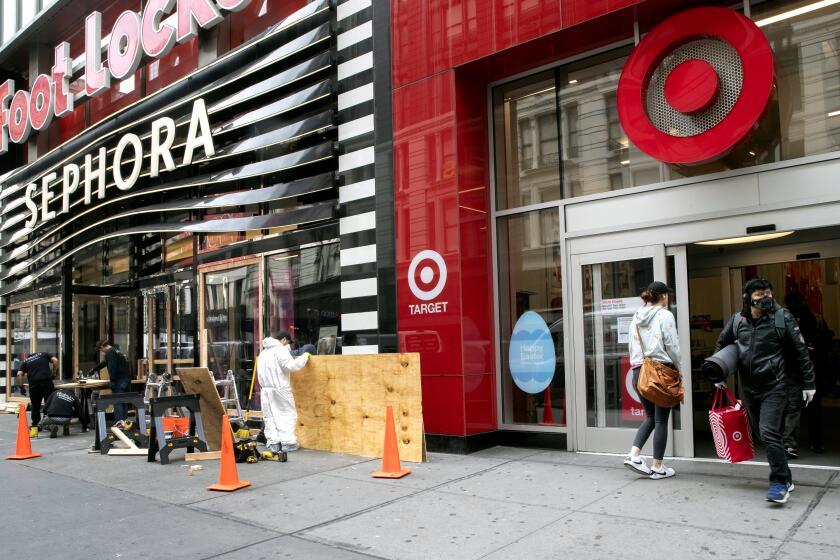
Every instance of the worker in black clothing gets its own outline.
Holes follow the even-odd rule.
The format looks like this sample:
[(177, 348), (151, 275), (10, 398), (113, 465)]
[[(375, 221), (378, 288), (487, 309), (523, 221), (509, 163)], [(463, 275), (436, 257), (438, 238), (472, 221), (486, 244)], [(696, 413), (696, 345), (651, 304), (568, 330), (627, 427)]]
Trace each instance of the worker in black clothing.
[(52, 392), (46, 401), (44, 408), (44, 416), (38, 426), (43, 430), (50, 430), (50, 438), (56, 438), (59, 425), (63, 427), (63, 435), (69, 435), (69, 425), (73, 417), (78, 418), (82, 426), (83, 431), (87, 431), (88, 427), (87, 422), (83, 415), (83, 411), (82, 404), (73, 392), (61, 389)]
[[(97, 342), (95, 350), (104, 353), (104, 359), (89, 371), (89, 375), (99, 371), (103, 368), (107, 367), (110, 379), (110, 385), (113, 393), (122, 393), (129, 392), (131, 379), (131, 371), (127, 360), (118, 347), (112, 345), (109, 340), (104, 339)], [(127, 408), (125, 404), (114, 404), (114, 422), (125, 421), (127, 413)]]
[[(715, 353), (735, 342), (739, 350), (738, 365), (739, 377), (753, 430), (764, 444), (771, 471), (767, 501), (785, 504), (794, 486), (783, 443), (782, 429), (787, 404), (785, 350), (796, 361), (803, 380), (802, 398), (806, 405), (813, 399), (815, 392), (814, 369), (802, 334), (794, 316), (775, 302), (771, 283), (764, 278), (754, 278), (745, 285), (743, 293), (743, 309), (727, 322), (717, 342)], [(725, 387), (725, 383), (718, 382), (717, 387)]]
[(23, 382), (22, 378), (26, 375), (28, 382), (31, 413), (30, 437), (36, 437), (38, 433), (38, 428), (41, 418), (41, 405), (54, 390), (53, 380), (58, 363), (58, 359), (45, 352), (36, 352), (27, 357), (21, 364), (17, 374), (21, 387)]

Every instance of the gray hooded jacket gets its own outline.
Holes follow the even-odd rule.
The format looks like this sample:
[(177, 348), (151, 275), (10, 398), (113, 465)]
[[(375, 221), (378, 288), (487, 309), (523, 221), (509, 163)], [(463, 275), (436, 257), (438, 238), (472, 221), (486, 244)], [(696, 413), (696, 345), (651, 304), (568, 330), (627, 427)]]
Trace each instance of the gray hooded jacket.
[[(641, 366), (645, 357), (660, 363), (671, 363), (675, 369), (679, 369), (681, 364), (681, 354), (675, 319), (670, 311), (661, 306), (655, 305), (647, 305), (638, 309), (634, 315), (630, 327), (630, 340), (629, 347), (631, 367)], [(639, 340), (639, 336), (636, 329), (637, 325), (642, 338), (643, 346)], [(641, 349), (644, 345), (644, 355)]]

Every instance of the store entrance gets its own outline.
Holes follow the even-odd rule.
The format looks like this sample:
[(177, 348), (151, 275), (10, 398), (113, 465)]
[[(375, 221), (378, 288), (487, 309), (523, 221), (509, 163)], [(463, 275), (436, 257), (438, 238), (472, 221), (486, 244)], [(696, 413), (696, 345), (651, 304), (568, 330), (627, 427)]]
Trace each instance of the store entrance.
[[(807, 464), (833, 466), (840, 464), (840, 388), (837, 383), (840, 372), (840, 227), (798, 231), (770, 240), (753, 243), (736, 243), (713, 245), (692, 245), (688, 247), (689, 298), (695, 454), (699, 457), (716, 457), (707, 417), (714, 386), (699, 372), (703, 359), (712, 353), (716, 341), (724, 325), (741, 307), (742, 287), (746, 281), (757, 276), (767, 278), (773, 284), (777, 301), (783, 306), (801, 295), (808, 309), (799, 324), (809, 321), (817, 325), (817, 330), (811, 335), (812, 357), (817, 367), (818, 400), (801, 413), (797, 434), (793, 433), (799, 457), (791, 460), (792, 464)], [(731, 379), (729, 385), (737, 388), (737, 380)], [(817, 453), (821, 447), (826, 453)]]
[(73, 373), (86, 373), (101, 361), (102, 356), (95, 347), (98, 340), (107, 339), (114, 345), (118, 346), (125, 355), (134, 370), (137, 356), (138, 336), (136, 322), (135, 300), (131, 297), (76, 295), (73, 300), (73, 322), (74, 332)]

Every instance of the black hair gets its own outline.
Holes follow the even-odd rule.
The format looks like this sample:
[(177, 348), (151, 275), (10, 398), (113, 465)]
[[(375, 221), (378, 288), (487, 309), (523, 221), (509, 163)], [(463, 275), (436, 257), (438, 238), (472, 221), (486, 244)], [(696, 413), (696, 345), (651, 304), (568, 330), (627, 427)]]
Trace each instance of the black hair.
[(743, 304), (742, 315), (746, 317), (750, 315), (751, 300), (751, 296), (754, 291), (761, 290), (773, 289), (772, 283), (767, 279), (759, 277), (755, 277), (746, 283), (743, 290)]

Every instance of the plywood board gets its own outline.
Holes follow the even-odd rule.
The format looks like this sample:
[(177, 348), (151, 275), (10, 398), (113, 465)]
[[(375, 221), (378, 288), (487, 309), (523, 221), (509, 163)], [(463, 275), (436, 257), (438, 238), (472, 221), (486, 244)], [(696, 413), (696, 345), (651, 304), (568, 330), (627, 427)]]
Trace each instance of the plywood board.
[(302, 447), (372, 457), (381, 457), (384, 439), (386, 406), (393, 406), (396, 430), (401, 460), (421, 463), (425, 458), (425, 445), (423, 431), (421, 383), (419, 353), (346, 356), (313, 356), (303, 370), (292, 374), (292, 384), (298, 412), (297, 437)]
[(177, 372), (186, 393), (199, 394), (202, 419), (208, 450), (218, 452), (221, 448), (221, 427), (224, 408), (213, 378), (208, 368), (178, 368)]

